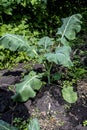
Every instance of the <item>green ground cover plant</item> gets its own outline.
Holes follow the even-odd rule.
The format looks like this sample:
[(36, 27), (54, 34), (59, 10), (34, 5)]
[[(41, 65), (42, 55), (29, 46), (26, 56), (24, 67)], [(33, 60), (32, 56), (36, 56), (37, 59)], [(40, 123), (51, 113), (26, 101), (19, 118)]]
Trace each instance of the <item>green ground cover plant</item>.
[[(7, 0), (0, 2), (0, 25), (2, 26), (4, 24), (8, 24), (12, 25), (12, 24), (16, 23), (17, 27), (19, 25), (22, 19), (26, 19), (28, 27), (28, 29), (32, 32), (36, 31), (37, 33), (38, 31), (40, 36), (46, 35), (48, 34), (52, 36), (53, 33), (55, 32), (56, 32), (56, 25), (57, 27), (60, 23), (60, 17), (55, 15), (52, 16), (51, 13), (49, 16), (48, 13), (46, 5), (46, 2), (45, 2), (41, 0), (31, 0), (33, 1), (29, 0), (29, 1), (24, 0), (20, 0), (10, 1), (7, 3), (8, 0)], [(10, 13), (8, 13), (9, 8), (11, 9)], [(23, 15), (21, 17), (20, 13), (21, 11)], [(54, 29), (55, 27), (54, 32), (53, 31), (53, 27)], [(10, 2), (10, 6), (9, 4)], [(5, 3), (5, 7), (4, 5)], [(13, 28), (12, 30), (14, 30)]]

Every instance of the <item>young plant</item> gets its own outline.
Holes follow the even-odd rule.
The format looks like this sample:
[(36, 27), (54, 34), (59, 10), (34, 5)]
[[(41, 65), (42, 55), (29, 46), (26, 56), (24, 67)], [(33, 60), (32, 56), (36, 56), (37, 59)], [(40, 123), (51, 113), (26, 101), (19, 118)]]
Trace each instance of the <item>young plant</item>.
[[(48, 37), (43, 37), (43, 39), (42, 37), (38, 43), (39, 47), (38, 51), (40, 56), (39, 58), (38, 56), (39, 61), (44, 65), (46, 70), (45, 74), (48, 78), (48, 82), (49, 84), (51, 83), (50, 78), (51, 80), (50, 76), (51, 78), (51, 70), (54, 64), (58, 64), (62, 65), (66, 67), (69, 67), (73, 65), (70, 59), (70, 54), (71, 50), (70, 46), (64, 46), (58, 47), (58, 45), (55, 45), (53, 44), (56, 42), (52, 41), (54, 40)], [(53, 47), (55, 46), (55, 48)], [(54, 48), (54, 51), (53, 49)]]
[[(57, 42), (54, 41), (54, 39), (48, 37), (48, 36), (41, 38), (39, 42), (38, 43), (37, 47), (35, 46), (30, 46), (22, 37), (15, 35), (8, 34), (0, 38), (0, 45), (1, 45), (5, 48), (9, 49), (13, 51), (24, 51), (26, 52), (28, 56), (35, 57), (39, 60), (39, 62), (44, 66), (46, 71), (44, 72), (45, 74), (48, 78), (48, 82), (50, 85), (51, 70), (54, 64), (62, 65), (66, 67), (71, 67), (73, 64), (70, 58), (71, 47), (69, 45), (70, 41), (75, 39), (76, 35), (76, 33), (80, 31), (81, 27), (81, 23), (80, 19), (83, 17), (79, 14), (76, 14), (71, 16), (67, 18), (64, 18), (63, 21), (63, 25), (58, 29), (57, 36), (58, 34), (60, 38), (57, 38)], [(38, 74), (37, 76), (35, 72), (33, 72), (33, 74), (31, 73), (25, 77), (24, 78), (23, 82), (16, 85), (16, 94), (11, 98), (16, 101), (25, 101), (29, 99), (30, 97), (34, 97), (35, 95), (35, 90), (39, 90), (40, 89), (42, 84), (40, 80)]]

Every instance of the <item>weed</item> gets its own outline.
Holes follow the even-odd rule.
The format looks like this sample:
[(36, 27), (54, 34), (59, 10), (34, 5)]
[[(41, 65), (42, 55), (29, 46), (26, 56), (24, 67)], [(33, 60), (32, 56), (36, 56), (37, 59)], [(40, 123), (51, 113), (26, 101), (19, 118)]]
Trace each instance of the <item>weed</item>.
[(87, 120), (85, 120), (84, 119), (83, 124), (84, 127), (87, 126)]

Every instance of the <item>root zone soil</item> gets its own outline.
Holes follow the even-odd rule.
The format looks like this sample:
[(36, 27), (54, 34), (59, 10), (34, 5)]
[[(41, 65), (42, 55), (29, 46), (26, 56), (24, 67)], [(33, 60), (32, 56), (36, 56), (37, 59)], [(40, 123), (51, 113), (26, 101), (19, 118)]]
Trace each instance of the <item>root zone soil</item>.
[[(61, 92), (61, 87), (58, 85), (46, 85), (39, 91), (34, 99), (31, 99), (24, 103), (16, 103), (11, 100), (11, 96), (14, 94), (8, 87), (14, 85), (14, 84), (19, 82), (21, 78), (21, 74), (26, 71), (19, 65), (18, 68), (13, 69), (12, 71), (4, 70), (0, 71), (0, 119), (1, 119), (11, 124), (13, 124), (13, 121), (15, 117), (20, 118), (23, 120), (27, 120), (28, 118), (33, 116), (38, 118), (40, 124), (41, 130), (87, 130), (87, 126), (83, 126), (83, 121), (87, 120), (87, 97), (82, 98), (81, 95), (81, 89), (77, 89), (78, 95), (78, 100), (76, 103), (71, 105), (65, 102), (62, 97)], [(87, 80), (82, 81), (84, 82), (79, 82), (79, 86), (82, 85), (86, 87), (87, 89)], [(80, 86), (79, 88), (81, 88)], [(79, 95), (80, 93), (80, 97)]]

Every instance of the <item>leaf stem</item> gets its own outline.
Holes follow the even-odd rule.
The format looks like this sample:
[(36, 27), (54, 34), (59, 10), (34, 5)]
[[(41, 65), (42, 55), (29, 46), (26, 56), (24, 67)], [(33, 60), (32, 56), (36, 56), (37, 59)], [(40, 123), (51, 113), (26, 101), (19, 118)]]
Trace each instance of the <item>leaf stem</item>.
[(51, 81), (51, 70), (53, 63), (50, 63), (50, 64), (46, 62), (45, 66), (46, 68), (48, 81), (48, 85), (49, 84), (51, 83), (50, 79)]

